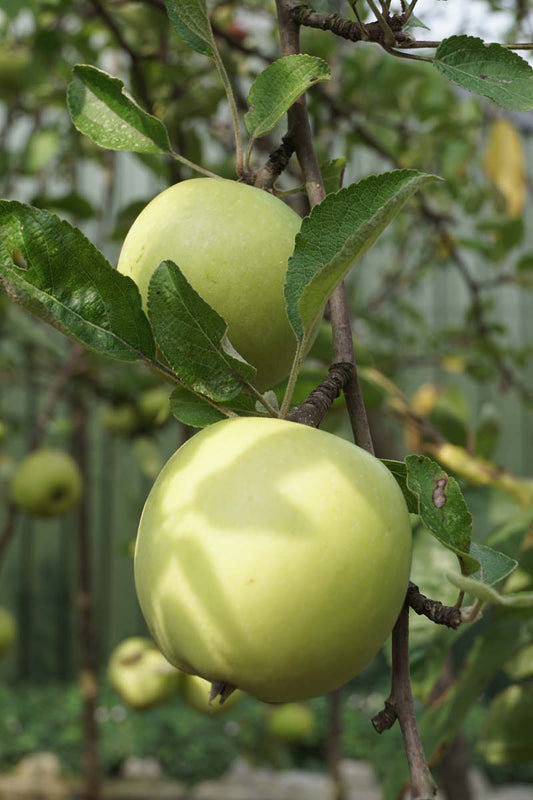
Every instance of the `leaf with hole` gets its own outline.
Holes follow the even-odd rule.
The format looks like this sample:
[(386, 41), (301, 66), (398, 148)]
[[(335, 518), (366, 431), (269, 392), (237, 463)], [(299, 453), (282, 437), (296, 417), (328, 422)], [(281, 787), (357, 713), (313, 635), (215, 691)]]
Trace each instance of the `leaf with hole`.
[(92, 349), (119, 360), (132, 361), (144, 356), (151, 359), (154, 355), (154, 343), (148, 321), (142, 309), (139, 291), (132, 280), (118, 273), (107, 261), (103, 255), (78, 229), (48, 212), (13, 201), (0, 201), (0, 285), (14, 301), (66, 334)]
[(471, 544), (472, 518), (457, 481), (451, 477), (434, 461), (427, 456), (411, 455), (405, 458), (407, 469), (407, 487), (418, 496), (420, 518), (427, 529), (446, 547), (456, 553), (463, 573), (472, 574), (480, 568), (480, 562), (470, 554)]

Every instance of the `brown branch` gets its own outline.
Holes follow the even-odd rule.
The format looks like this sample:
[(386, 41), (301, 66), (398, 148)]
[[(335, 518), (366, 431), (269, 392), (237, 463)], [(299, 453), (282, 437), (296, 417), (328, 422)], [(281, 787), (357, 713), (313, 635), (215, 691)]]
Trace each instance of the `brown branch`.
[(0, 536), (0, 570), (4, 560), (8, 549), (15, 532), (18, 510), (14, 504), (10, 503), (7, 508), (7, 512), (2, 532)]
[(461, 623), (461, 611), (459, 607), (455, 606), (445, 606), (439, 601), (432, 600), (428, 598), (420, 592), (418, 587), (410, 581), (407, 593), (406, 602), (413, 610), (416, 614), (425, 616), (436, 624), (444, 625), (453, 629), (457, 629)]
[(371, 720), (378, 734), (390, 728), (398, 718), (405, 746), (411, 779), (411, 800), (434, 800), (436, 788), (430, 772), (419, 735), (410, 683), (409, 654), (408, 650), (409, 630), (409, 609), (405, 603), (394, 627), (392, 634), (392, 680), (391, 691), (384, 708)]
[[(344, 18), (334, 13), (318, 13), (306, 5), (298, 3), (289, 3), (291, 16), (296, 24), (304, 26), (331, 32), (341, 38), (354, 42), (369, 41), (384, 45), (386, 36), (382, 26), (379, 21), (367, 23), (363, 27), (356, 21)], [(403, 15), (388, 16), (386, 21), (390, 29), (395, 35), (395, 45), (412, 39), (409, 35), (402, 33), (404, 22)]]
[(312, 427), (318, 427), (329, 409), (353, 375), (353, 363), (334, 363), (329, 368), (328, 375), (317, 388), (315, 388), (297, 409), (287, 416), (287, 419)]
[(84, 778), (83, 795), (84, 800), (97, 800), (101, 797), (100, 782), (100, 764), (98, 748), (99, 735), (96, 714), (98, 699), (97, 655), (93, 618), (90, 523), (90, 504), (88, 489), (89, 446), (87, 424), (87, 407), (80, 392), (75, 392), (72, 399), (72, 409), (74, 421), (73, 450), (84, 480), (84, 489), (77, 512), (77, 582), (76, 603), (78, 614), (78, 625), (80, 656), (80, 687), (83, 700), (82, 719), (83, 741), (83, 774)]
[(117, 43), (129, 56), (131, 63), (131, 70), (139, 96), (149, 111), (153, 110), (151, 99), (148, 90), (144, 74), (140, 62), (141, 60), (137, 52), (133, 49), (124, 36), (119, 26), (116, 21), (100, 0), (90, 0), (90, 1), (96, 12), (111, 32)]
[(269, 157), (265, 165), (257, 171), (255, 175), (254, 186), (263, 189), (271, 189), (278, 178), (288, 165), (291, 156), (294, 152), (294, 144), (290, 136), (287, 135), (282, 138), (282, 143)]
[[(334, 290), (329, 302), (333, 334), (334, 355), (332, 360), (336, 363), (350, 363), (353, 367), (352, 379), (345, 385), (344, 392), (348, 411), (356, 443), (373, 454), (372, 441), (358, 376), (352, 336), (349, 310), (344, 282)], [(304, 95), (296, 101), (288, 112), (289, 126), (289, 133), (294, 143), (296, 154), (302, 170), (305, 186), (311, 207), (320, 203), (326, 197), (318, 160), (313, 145), (310, 123)], [(294, 55), (300, 53), (299, 36), (299, 25), (292, 15), (293, 4), (288, 0), (276, 0), (276, 4), (279, 23), (282, 55)]]

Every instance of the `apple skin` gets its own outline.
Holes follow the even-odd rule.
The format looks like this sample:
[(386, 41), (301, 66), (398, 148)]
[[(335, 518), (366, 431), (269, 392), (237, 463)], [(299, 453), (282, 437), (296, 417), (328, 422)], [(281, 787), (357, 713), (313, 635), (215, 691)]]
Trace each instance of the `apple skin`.
[(268, 731), (271, 735), (280, 740), (291, 744), (306, 741), (313, 735), (316, 727), (316, 722), (314, 714), (310, 707), (302, 703), (287, 703), (279, 706), (271, 710), (268, 717), (267, 726)]
[(208, 716), (219, 716), (229, 711), (238, 703), (242, 696), (242, 692), (235, 690), (221, 705), (218, 697), (210, 705), (209, 698), (211, 687), (211, 683), (198, 676), (184, 674), (181, 686), (181, 693), (183, 698), (189, 706), (199, 712)]
[(288, 259), (293, 251), (295, 238), (302, 221), (292, 209), (270, 193), (242, 183), (224, 179), (199, 178), (184, 181), (168, 188), (151, 201), (136, 219), (124, 242), (118, 263), (118, 270), (133, 279), (139, 287), (145, 308), (149, 282), (154, 271), (163, 260), (170, 259), (176, 263), (194, 288), (227, 322), (229, 339), (241, 356), (258, 369), (253, 383), (261, 392), (288, 376), (296, 348), (296, 339), (287, 318), (284, 296), (284, 284)]
[(154, 706), (164, 702), (179, 691), (182, 678), (181, 673), (170, 665), (152, 641), (145, 637), (130, 637), (119, 644), (112, 653), (108, 668), (108, 676), (111, 684), (127, 705), (135, 709), (142, 709)]
[(0, 657), (13, 647), (17, 637), (17, 626), (14, 616), (6, 609), (0, 606)]
[(195, 435), (172, 456), (159, 475), (146, 502), (140, 522), (135, 551), (135, 582), (141, 608), (151, 633), (168, 660), (187, 673), (233, 685), (266, 702), (289, 702), (328, 693), (361, 672), (381, 647), (397, 619), (407, 590), (411, 557), (411, 527), (405, 501), (392, 475), (381, 462), (356, 446), (329, 433), (284, 420), (268, 418), (233, 418), (216, 423)]
[(83, 480), (78, 465), (69, 454), (59, 449), (43, 448), (32, 452), (19, 463), (13, 475), (10, 486), (11, 499), (20, 509), (37, 516), (52, 517), (62, 515), (77, 505), (81, 497)]

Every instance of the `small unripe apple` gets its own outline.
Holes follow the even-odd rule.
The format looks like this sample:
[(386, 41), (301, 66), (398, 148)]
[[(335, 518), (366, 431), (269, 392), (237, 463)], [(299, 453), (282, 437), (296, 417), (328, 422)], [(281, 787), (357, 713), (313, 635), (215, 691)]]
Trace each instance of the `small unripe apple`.
[(113, 406), (112, 405), (105, 407), (102, 411), (101, 418), (104, 428), (111, 433), (121, 435), (126, 435), (131, 433), (139, 427), (140, 420), (137, 411), (133, 405), (125, 403), (124, 404)]
[(11, 479), (10, 492), (12, 501), (21, 509), (37, 516), (51, 517), (61, 515), (72, 509), (80, 500), (82, 489), (82, 477), (78, 465), (69, 454), (59, 449), (43, 448), (32, 452), (19, 463)]
[(307, 740), (313, 735), (316, 725), (315, 717), (310, 707), (302, 703), (289, 703), (278, 706), (269, 713), (267, 724), (268, 731), (273, 736), (283, 741), (291, 744)]
[(377, 653), (396, 621), (407, 591), (411, 556), (411, 527), (405, 500), (393, 476), (379, 460), (352, 444), (329, 433), (284, 420), (268, 418), (233, 418), (214, 424), (194, 436), (173, 455), (159, 475), (146, 502), (140, 522), (135, 553), (135, 581), (140, 604), (151, 633), (169, 661), (186, 672), (234, 686), (265, 702), (290, 702), (330, 692), (358, 674)]
[(234, 691), (221, 705), (219, 697), (215, 698), (210, 704), (209, 700), (211, 689), (211, 683), (198, 676), (184, 674), (181, 686), (181, 693), (183, 698), (189, 706), (199, 712), (209, 716), (218, 716), (225, 713), (230, 710), (238, 703), (242, 696), (242, 692)]
[(175, 262), (193, 287), (227, 322), (229, 339), (238, 352), (258, 370), (253, 382), (261, 391), (276, 384), (288, 375), (296, 351), (296, 339), (288, 320), (285, 306), (284, 285), (287, 266), (301, 222), (300, 217), (279, 199), (267, 192), (245, 184), (223, 179), (200, 178), (183, 181), (167, 189), (150, 202), (137, 218), (125, 239), (118, 263), (118, 270), (133, 279), (139, 287), (145, 306), (150, 278), (160, 263), (167, 258)]
[(119, 693), (126, 704), (135, 709), (147, 708), (162, 703), (176, 693), (179, 689), (182, 676), (178, 670), (171, 666), (151, 640), (145, 637), (130, 637), (119, 644), (112, 653), (108, 668), (108, 674), (111, 685)]
[(152, 388), (142, 392), (138, 399), (137, 404), (140, 417), (145, 424), (152, 426), (159, 426), (165, 423), (168, 419), (170, 415), (170, 407), (169, 398), (170, 388), (161, 386)]
[(17, 626), (14, 616), (6, 609), (0, 606), (0, 658), (6, 652), (14, 645), (17, 635)]

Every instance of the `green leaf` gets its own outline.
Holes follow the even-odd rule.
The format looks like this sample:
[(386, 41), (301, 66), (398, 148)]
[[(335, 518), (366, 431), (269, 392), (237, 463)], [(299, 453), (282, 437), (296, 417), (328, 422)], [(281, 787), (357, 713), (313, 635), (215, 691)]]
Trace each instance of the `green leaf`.
[(533, 70), (529, 64), (517, 54), (497, 44), (486, 45), (480, 38), (463, 35), (450, 37), (442, 41), (436, 52), (434, 64), (447, 78), (469, 91), (488, 97), (502, 107), (519, 111), (525, 111), (533, 108)]
[(410, 513), (419, 514), (419, 504), (417, 495), (410, 490), (407, 485), (407, 467), (405, 463), (400, 461), (384, 459), (380, 459), (393, 475), (397, 482), (404, 496), (408, 509)]
[[(181, 422), (195, 428), (202, 428), (227, 418), (229, 414), (224, 412), (224, 407), (218, 408), (202, 397), (183, 387), (176, 387), (170, 398), (170, 405), (171, 413)], [(241, 394), (229, 403), (227, 408), (242, 416), (257, 416), (255, 401), (251, 396)]]
[(143, 356), (153, 359), (155, 347), (148, 321), (142, 310), (140, 294), (135, 283), (129, 278), (117, 272), (94, 245), (76, 228), (52, 214), (14, 201), (0, 201), (0, 285), (13, 300), (66, 334), (92, 349), (120, 360), (131, 361)]
[(155, 271), (150, 281), (148, 297), (148, 312), (155, 336), (162, 353), (182, 382), (194, 391), (220, 402), (230, 400), (242, 391), (243, 385), (255, 375), (257, 370), (240, 357), (227, 338), (227, 323), (200, 296), (190, 285), (181, 271), (172, 261), (163, 261)]
[(437, 180), (436, 176), (428, 175), (412, 170), (397, 170), (377, 176), (372, 176), (326, 197), (303, 221), (301, 229), (296, 238), (294, 253), (289, 260), (285, 288), (285, 295), (289, 319), (297, 338), (303, 342), (310, 333), (325, 303), (338, 283), (343, 279), (353, 265), (371, 246), (413, 193), (431, 181)]
[(192, 49), (213, 59), (212, 33), (207, 11), (205, 0), (164, 0), (168, 16), (178, 34)]
[(249, 109), (244, 118), (247, 129), (253, 140), (265, 135), (272, 130), (286, 112), (301, 95), (316, 83), (330, 78), (329, 65), (322, 59), (307, 55), (289, 55), (281, 58), (269, 65), (263, 72), (259, 74), (253, 83), (247, 100)]
[(67, 103), (72, 120), (76, 128), (100, 146), (113, 150), (150, 154), (170, 153), (171, 149), (167, 131), (162, 122), (142, 109), (125, 91), (123, 82), (92, 66), (86, 65), (76, 65), (73, 69), (74, 78), (69, 84), (67, 90)]
[(342, 185), (342, 181), (346, 165), (346, 157), (339, 157), (322, 164), (320, 168), (326, 194), (338, 191)]
[(431, 533), (446, 547), (457, 554), (463, 574), (472, 574), (480, 568), (480, 561), (470, 555), (472, 518), (457, 482), (453, 477), (449, 477), (439, 464), (425, 456), (411, 455), (406, 457), (407, 475), (407, 487), (418, 496), (421, 520)]
[(509, 575), (516, 569), (518, 562), (505, 554), (485, 545), (479, 545), (472, 542), (470, 550), (471, 555), (476, 558), (480, 563), (480, 569), (470, 577), (489, 585), (495, 584), (501, 581)]
[(473, 578), (453, 573), (447, 573), (446, 576), (451, 583), (466, 593), (482, 601), (483, 603), (504, 606), (510, 608), (526, 608), (533, 607), (533, 592), (521, 592), (505, 594), (501, 594), (487, 584)]

